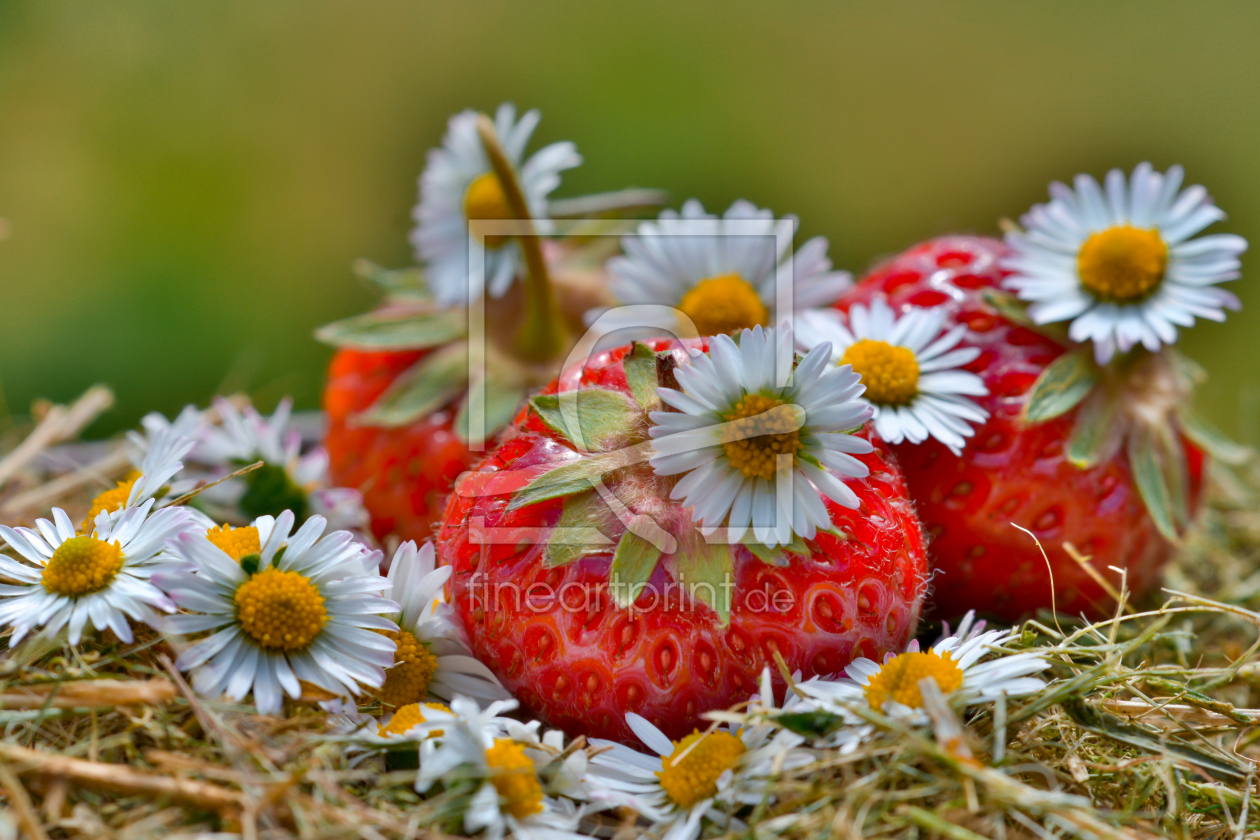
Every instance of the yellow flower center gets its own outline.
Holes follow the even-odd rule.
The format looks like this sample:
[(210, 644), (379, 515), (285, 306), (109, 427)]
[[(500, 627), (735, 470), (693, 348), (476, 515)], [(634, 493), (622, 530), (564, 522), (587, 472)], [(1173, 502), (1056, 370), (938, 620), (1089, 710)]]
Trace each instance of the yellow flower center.
[(288, 651), (302, 650), (307, 647), (321, 631), (328, 619), (323, 597), (309, 579), (295, 572), (269, 568), (253, 576), (238, 588), (235, 597), (239, 622), (242, 630), (263, 648)]
[(691, 319), (700, 335), (711, 336), (736, 333), (745, 328), (750, 329), (760, 325), (764, 326), (769, 320), (769, 312), (755, 289), (738, 274), (732, 273), (701, 280), (683, 296), (677, 308)]
[[(426, 721), (422, 710), (426, 708), (450, 712), (449, 708), (443, 704), (431, 703), (411, 703), (397, 709), (389, 723), (378, 728), (379, 737), (403, 736), (414, 727)], [(427, 733), (425, 737), (442, 737), (443, 730), (434, 730)]]
[(261, 554), (260, 538), (257, 528), (252, 526), (234, 528), (226, 523), (220, 527), (209, 529), (206, 534), (209, 541), (219, 548), (234, 560), (239, 562), (241, 558), (251, 554)]
[(110, 543), (88, 536), (75, 536), (62, 543), (50, 558), (43, 571), (41, 581), (47, 592), (57, 595), (75, 597), (99, 591), (108, 586), (122, 568), (124, 559), (119, 543)]
[(961, 687), (963, 680), (963, 670), (953, 661), (949, 652), (939, 655), (931, 650), (927, 652), (906, 652), (895, 657), (883, 665), (878, 673), (872, 677), (866, 688), (866, 699), (873, 708), (880, 709), (889, 699), (911, 708), (923, 708), (923, 700), (919, 685), (920, 681), (928, 677), (933, 678), (943, 694), (947, 695)]
[(1084, 288), (1099, 300), (1116, 303), (1131, 303), (1145, 298), (1157, 288), (1163, 279), (1167, 265), (1168, 249), (1157, 230), (1137, 228), (1130, 225), (1120, 225), (1091, 235), (1080, 248), (1077, 259), (1078, 274)]
[(501, 808), (519, 820), (543, 810), (543, 791), (532, 761), (526, 756), (522, 747), (510, 739), (496, 739), (493, 746), (485, 754), (492, 772), (491, 781), (503, 801)]
[(81, 532), (89, 534), (93, 531), (95, 519), (102, 512), (115, 512), (121, 509), (126, 504), (133, 486), (141, 474), (133, 468), (122, 481), (117, 482), (115, 487), (96, 496), (92, 501), (91, 506), (80, 527)]
[[(486, 172), (476, 177), (468, 186), (464, 199), (464, 211), (466, 219), (470, 221), (479, 220), (488, 221), (513, 219), (514, 215), (509, 206), (502, 187), (496, 175), (492, 172)], [(483, 237), (485, 248), (498, 248), (507, 242), (510, 237), (505, 235), (494, 234)]]
[(394, 656), (395, 665), (387, 670), (384, 685), (378, 690), (382, 704), (398, 708), (421, 702), (426, 698), (429, 686), (438, 667), (437, 657), (430, 651), (428, 646), (417, 639), (410, 631), (378, 631), (396, 642), (398, 646)]
[(790, 455), (794, 465), (796, 452), (800, 449), (799, 427), (794, 410), (779, 399), (748, 393), (732, 411), (722, 416), (728, 423), (723, 430), (723, 447), (731, 465), (748, 477), (772, 478), (775, 474), (777, 455)]
[(726, 732), (715, 731), (707, 734), (695, 732), (676, 742), (672, 754), (663, 759), (663, 768), (657, 775), (661, 785), (672, 801), (682, 808), (690, 808), (698, 802), (716, 795), (718, 779), (725, 771), (734, 767), (747, 749), (740, 739)]
[(864, 396), (876, 405), (903, 405), (909, 403), (917, 393), (917, 387), (920, 371), (915, 354), (910, 349), (878, 340), (864, 339), (856, 342), (847, 349), (839, 363), (852, 365), (854, 371), (859, 374), (866, 389)]

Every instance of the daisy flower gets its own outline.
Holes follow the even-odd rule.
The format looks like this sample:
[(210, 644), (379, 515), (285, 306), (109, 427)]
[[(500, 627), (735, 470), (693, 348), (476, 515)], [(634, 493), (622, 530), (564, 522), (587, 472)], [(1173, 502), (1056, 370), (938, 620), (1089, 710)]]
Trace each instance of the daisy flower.
[(678, 741), (672, 741), (650, 722), (635, 713), (627, 713), (626, 722), (643, 743), (657, 755), (646, 755), (623, 745), (600, 739), (591, 739), (592, 746), (603, 750), (592, 757), (585, 782), (591, 799), (608, 807), (629, 806), (665, 832), (668, 840), (694, 840), (699, 836), (706, 818), (727, 830), (742, 831), (747, 829), (716, 806), (755, 805), (766, 797), (768, 780), (786, 769), (798, 769), (814, 761), (812, 754), (797, 748), (805, 739), (786, 730), (763, 726), (740, 729), (734, 732), (721, 728), (702, 733), (698, 730)]
[(484, 830), (486, 840), (499, 840), (508, 832), (522, 840), (565, 840), (585, 835), (575, 833), (584, 812), (568, 799), (550, 796), (540, 772), (556, 761), (550, 750), (539, 750), (543, 743), (536, 737), (537, 720), (525, 725), (499, 716), (499, 712), (512, 710), (518, 705), (514, 700), (491, 703), (484, 712), (470, 698), (456, 697), (448, 715), (432, 714), (418, 729), (440, 729), (441, 735), (420, 741), (416, 791), (426, 793), (436, 781), (471, 776), (479, 782), (464, 815), (464, 830), (471, 835)]
[(1102, 187), (1089, 175), (1077, 175), (1074, 190), (1058, 182), (1050, 184), (1051, 202), (1033, 207), (1021, 220), (1026, 231), (1008, 233), (1006, 239), (1015, 253), (1003, 263), (1012, 273), (1005, 284), (1030, 304), (1028, 314), (1038, 325), (1070, 320), (1069, 337), (1076, 342), (1092, 341), (1098, 362), (1105, 365), (1116, 352), (1127, 352), (1139, 343), (1153, 352), (1177, 340), (1177, 326), (1192, 327), (1196, 317), (1223, 322), (1226, 309), (1240, 308), (1236, 296), (1214, 285), (1239, 277), (1239, 255), (1248, 247), (1245, 239), (1227, 233), (1190, 238), (1224, 216), (1200, 185), (1181, 190), (1183, 169), (1175, 165), (1165, 174), (1154, 172), (1149, 162), (1137, 165), (1129, 179), (1119, 169), (1109, 172)]
[(151, 437), (145, 439), (145, 446), (136, 466), (127, 477), (116, 483), (115, 487), (100, 493), (92, 500), (89, 511), (80, 525), (80, 530), (85, 533), (92, 528), (101, 512), (115, 513), (123, 509), (137, 506), (164, 491), (168, 494), (171, 489), (170, 482), (184, 467), (182, 460), (195, 444), (194, 438), (184, 435), (181, 428), (171, 427), (157, 432)]
[(1031, 675), (1048, 668), (1049, 661), (1034, 653), (1002, 654), (982, 662), (995, 646), (1011, 637), (1012, 630), (984, 630), (984, 622), (974, 622), (974, 612), (969, 612), (955, 633), (948, 632), (926, 652), (920, 651), (917, 640), (911, 642), (906, 651), (896, 656), (889, 654), (881, 665), (867, 658), (856, 658), (845, 670), (846, 677), (834, 681), (815, 679), (799, 684), (798, 689), (819, 702), (818, 707), (845, 716), (849, 714), (847, 707), (866, 706), (917, 725), (929, 723), (919, 684), (925, 678), (933, 678), (948, 702), (957, 708), (992, 701), (1002, 695), (1017, 696), (1034, 693), (1044, 687), (1044, 681)]
[(44, 627), (44, 635), (51, 637), (68, 625), (70, 643), (77, 646), (88, 621), (99, 631), (109, 629), (125, 643), (134, 640), (127, 618), (154, 626), (159, 621), (153, 609), (172, 612), (176, 605), (150, 580), (165, 542), (191, 527), (187, 511), (178, 507), (154, 511), (155, 502), (151, 497), (134, 507), (126, 507), (120, 512), (98, 514), (90, 533), (77, 534), (72, 522), (62, 509), (53, 509), (53, 520), (38, 519), (36, 529), (0, 527), (0, 537), (30, 565), (0, 555), (0, 574), (17, 583), (0, 585), (0, 625), (13, 627), (9, 646), (19, 643), (33, 628)]
[(216, 518), (249, 519), (263, 515), (277, 516), (282, 510), (291, 510), (300, 523), (312, 515), (322, 516), (333, 530), (362, 528), (369, 520), (359, 491), (347, 488), (329, 488), (327, 482), (329, 458), (326, 450), (317, 446), (304, 455), (300, 454), (301, 436), (297, 429), (289, 428), (292, 401), (284, 398), (270, 417), (263, 417), (250, 405), (241, 410), (228, 400), (217, 397), (213, 405), (220, 415), (222, 426), (207, 426), (190, 458), (224, 475), (261, 459), (264, 465), (244, 475), (207, 488), (198, 497)]
[(198, 614), (176, 615), (167, 620), (167, 629), (178, 635), (215, 631), (182, 652), (175, 665), (184, 671), (195, 671), (193, 684), (199, 693), (212, 697), (224, 694), (235, 703), (252, 690), (258, 712), (271, 715), (280, 711), (284, 692), (295, 699), (301, 696), (301, 680), (331, 692), (357, 694), (363, 686), (377, 688), (385, 681), (384, 669), (392, 665), (395, 643), (381, 633), (397, 627), (382, 615), (398, 610), (398, 604), (379, 596), (391, 584), (379, 574), (365, 574), (364, 551), (347, 531), (325, 534), (326, 520), (314, 515), (295, 533), (290, 534), (296, 518), (286, 510), (272, 524), (257, 553), (238, 555), (246, 542), (229, 533), (226, 539), (196, 532), (182, 534), (171, 549), (197, 571), (175, 570), (161, 574), (158, 581), (178, 606)]
[[(409, 236), (419, 261), (425, 266), (427, 283), (437, 302), (444, 306), (462, 306), (483, 293), (469, 271), (470, 220), (510, 220), (515, 218), (485, 151), (476, 127), (477, 113), (469, 109), (451, 118), (441, 147), (430, 151), (420, 182), (420, 201), (412, 213), (417, 225)], [(521, 188), (538, 232), (546, 234), (547, 196), (560, 184), (560, 172), (578, 166), (583, 161), (572, 142), (552, 143), (524, 161), (525, 149), (541, 117), (536, 109), (527, 112), (517, 121), (515, 107), (507, 102), (498, 108), (494, 122), (497, 136), (520, 181)], [(524, 263), (519, 243), (510, 237), (493, 235), (485, 237), (484, 279), (491, 297), (503, 297)]]
[(398, 643), (393, 666), (387, 670), (385, 682), (379, 692), (381, 703), (395, 709), (422, 702), (431, 694), (450, 701), (458, 694), (486, 702), (509, 699), (510, 695), (490, 670), (472, 655), (452, 617), (451, 606), (445, 602), (444, 587), (452, 572), (449, 566), (435, 568), (435, 551), (431, 542), (418, 549), (412, 540), (399, 545), (387, 574), (392, 587), (391, 593), (401, 605), (401, 611), (388, 617), (398, 624), (384, 634)]
[(920, 443), (932, 436), (958, 454), (974, 431), (972, 423), (983, 423), (989, 414), (970, 398), (989, 394), (979, 375), (960, 369), (980, 355), (980, 348), (957, 348), (967, 331), (965, 324), (946, 328), (946, 309), (910, 307), (898, 318), (883, 298), (875, 298), (869, 306), (854, 304), (847, 317), (832, 309), (805, 312), (798, 321), (797, 344), (806, 351), (829, 341), (833, 360), (858, 372), (865, 389), (862, 399), (874, 409), (873, 421), (876, 432), (889, 443)]
[[(796, 311), (830, 302), (853, 282), (848, 272), (834, 271), (827, 255), (828, 242), (822, 236), (809, 240), (792, 256), (790, 248), (797, 221), (792, 215), (777, 220), (772, 212), (742, 200), (734, 202), (721, 218), (706, 212), (698, 200), (685, 202), (681, 214), (666, 209), (655, 222), (642, 222), (636, 234), (622, 238), (624, 254), (608, 260), (609, 287), (621, 304), (651, 304), (671, 306), (691, 320), (700, 336), (731, 334), (758, 326), (767, 327), (791, 313), (775, 313), (778, 278), (790, 283), (791, 305)], [(686, 321), (680, 321), (674, 332), (680, 336)], [(626, 327), (640, 326), (628, 321)]]
[(685, 475), (674, 488), (670, 498), (681, 499), (708, 534), (729, 519), (730, 542), (739, 542), (751, 528), (756, 540), (770, 547), (790, 543), (792, 532), (807, 540), (832, 524), (821, 495), (849, 509), (858, 507), (858, 499), (842, 478), (867, 476), (869, 469), (852, 455), (873, 452), (870, 442), (842, 431), (860, 426), (873, 415), (871, 407), (857, 399), (863, 390), (858, 375), (848, 367), (830, 365), (831, 345), (820, 344), (795, 366), (791, 329), (786, 324), (778, 330), (743, 330), (738, 344), (728, 335), (719, 335), (710, 341), (708, 353), (696, 353), (674, 372), (681, 390), (658, 388), (661, 400), (678, 411), (652, 412), (650, 434), (656, 454), (650, 461), (657, 475)]

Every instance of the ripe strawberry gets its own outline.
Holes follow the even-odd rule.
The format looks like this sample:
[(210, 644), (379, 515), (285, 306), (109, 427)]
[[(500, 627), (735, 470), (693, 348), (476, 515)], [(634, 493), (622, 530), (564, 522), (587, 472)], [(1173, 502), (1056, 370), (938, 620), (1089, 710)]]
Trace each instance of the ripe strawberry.
[(398, 377), (427, 353), (421, 350), (373, 352), (344, 348), (337, 350), (330, 364), (323, 400), (329, 423), (325, 440), (332, 479), (339, 486), (360, 488), (371, 517), (371, 529), (379, 540), (392, 533), (404, 540), (424, 541), (431, 537), (433, 526), (439, 518), (452, 482), (476, 457), (453, 430), (454, 412), (444, 408), (398, 428), (356, 424), (354, 416), (367, 411)]
[[(876, 268), (835, 303), (841, 311), (884, 294), (895, 310), (905, 306), (946, 307), (952, 320), (971, 328), (962, 345), (981, 348), (982, 354), (965, 368), (981, 376), (990, 393), (976, 401), (990, 413), (989, 421), (977, 428), (960, 457), (935, 440), (894, 447), (930, 541), (929, 548), (938, 575), (934, 578), (934, 607), (940, 616), (951, 617), (973, 608), (1011, 619), (1054, 604), (1061, 612), (1102, 614), (1115, 608), (1104, 589), (1067, 553), (1066, 542), (1091, 559), (1095, 571), (1119, 584), (1109, 565), (1127, 569), (1128, 588), (1139, 594), (1153, 588), (1172, 547), (1148, 514), (1123, 447), (1085, 470), (1068, 461), (1068, 445), (1084, 406), (1037, 424), (1023, 420), (1031, 389), (1050, 364), (1065, 354), (1069, 344), (1012, 321), (1019, 314), (994, 293), (1005, 274), (998, 261), (1009, 252), (1001, 241), (978, 237), (950, 236), (919, 244)], [(1202, 473), (1203, 451), (1183, 437), (1191, 508), (1196, 504)], [(1144, 393), (1142, 383), (1130, 380), (1120, 398), (1132, 402), (1160, 396)], [(1050, 570), (1033, 541), (1011, 523), (1033, 531), (1049, 557)]]
[[(661, 477), (632, 453), (645, 451), (646, 408), (655, 397), (656, 375), (647, 388), (639, 364), (628, 377), (628, 363), (646, 360), (668, 385), (671, 366), (687, 359), (685, 347), (708, 348), (710, 339), (660, 340), (599, 353), (553, 382), (520, 413), (485, 461), (457, 482), (437, 537), (440, 560), (453, 567), (453, 599), (476, 654), (532, 713), (573, 732), (634, 743), (624, 715), (634, 710), (676, 740), (702, 725), (701, 712), (729, 707), (756, 692), (758, 674), (779, 655), (788, 669), (810, 676), (836, 673), (858, 655), (877, 659), (902, 647), (914, 633), (927, 581), (923, 538), (900, 473), (886, 446), (876, 441), (872, 454), (856, 456), (870, 470), (867, 478), (845, 480), (860, 504), (856, 511), (825, 501), (834, 527), (784, 547), (706, 545), (682, 504), (669, 498), (677, 477)], [(617, 603), (618, 585), (610, 583), (616, 558), (646, 521), (676, 536), (676, 544), (643, 568), (644, 589), (627, 609)], [(558, 393), (577, 391), (583, 449), (557, 429)], [(720, 567), (730, 600), (685, 587)], [(602, 544), (572, 545), (574, 529), (594, 528), (605, 536)], [(560, 474), (579, 478), (550, 497), (539, 485), (555, 487)], [(621, 405), (613, 414), (600, 414), (601, 400)]]

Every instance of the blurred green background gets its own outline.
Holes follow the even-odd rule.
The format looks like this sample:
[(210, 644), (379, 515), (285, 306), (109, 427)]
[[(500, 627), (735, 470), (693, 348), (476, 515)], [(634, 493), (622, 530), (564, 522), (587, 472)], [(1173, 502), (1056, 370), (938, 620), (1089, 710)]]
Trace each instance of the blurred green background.
[[(1260, 240), (1260, 4), (1123, 2), (845, 4), (476, 2), (130, 2), (62, 4), (0, 1), (0, 213), (11, 230), (0, 251), (0, 413), (25, 413), (34, 397), (68, 400), (98, 380), (116, 388), (120, 404), (91, 429), (100, 436), (132, 424), (148, 409), (172, 411), (219, 391), (247, 390), (266, 406), (285, 393), (314, 408), (329, 351), (309, 338), (315, 325), (371, 307), (374, 297), (349, 271), (355, 257), (404, 266), (417, 173), (451, 113), (470, 106), (488, 110), (504, 99), (544, 111), (537, 142), (572, 138), (588, 162), (567, 176), (557, 197), (636, 185), (668, 188), (677, 203), (694, 195), (716, 210), (739, 196), (802, 219), (801, 236), (828, 235), (836, 265), (855, 271), (920, 239), (953, 230), (995, 234), (997, 221), (1044, 199), (1046, 182), (1150, 159), (1159, 169), (1180, 161), (1231, 216), (1222, 228)], [(1224, 325), (1201, 324), (1182, 343), (1212, 374), (1201, 403), (1226, 430), (1254, 442), (1260, 389), (1259, 277), (1232, 284), (1247, 308)]]

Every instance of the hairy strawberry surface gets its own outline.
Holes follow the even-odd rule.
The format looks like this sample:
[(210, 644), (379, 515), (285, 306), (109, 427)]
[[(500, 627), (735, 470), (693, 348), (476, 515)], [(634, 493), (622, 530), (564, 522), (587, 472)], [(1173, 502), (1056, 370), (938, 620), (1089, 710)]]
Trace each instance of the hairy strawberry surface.
[[(1067, 447), (1079, 409), (1037, 424), (1022, 420), (1029, 391), (1049, 364), (1065, 353), (1065, 344), (1010, 320), (984, 294), (999, 287), (1005, 273), (998, 265), (1008, 248), (997, 240), (952, 235), (917, 245), (873, 270), (835, 304), (841, 310), (883, 294), (893, 306), (946, 306), (952, 319), (971, 328), (961, 346), (979, 346), (982, 354), (965, 368), (981, 375), (990, 393), (976, 401), (991, 414), (957, 457), (937, 441), (894, 446), (928, 536), (935, 571), (932, 602), (936, 616), (951, 618), (973, 608), (1011, 620), (1052, 605), (1068, 613), (1106, 614), (1116, 606), (1103, 587), (1071, 557), (1067, 544), (1089, 559), (1096, 573), (1120, 584), (1110, 565), (1127, 569), (1127, 586), (1139, 595), (1154, 587), (1173, 547), (1156, 528), (1140, 497), (1124, 450), (1087, 470), (1068, 462)], [(1198, 498), (1204, 453), (1184, 438), (1192, 505)], [(1049, 557), (1048, 565), (1032, 539), (1015, 524), (1034, 533)]]
[[(459, 481), (446, 509), (437, 544), (442, 561), (453, 566), (453, 599), (476, 654), (532, 712), (571, 732), (635, 742), (624, 713), (639, 712), (676, 740), (701, 725), (701, 712), (726, 708), (755, 692), (757, 676), (768, 663), (777, 676), (776, 655), (805, 677), (836, 673), (857, 656), (876, 658), (901, 649), (914, 632), (927, 583), (923, 537), (900, 472), (887, 447), (877, 441), (874, 453), (860, 458), (871, 469), (868, 479), (848, 481), (862, 504), (854, 511), (826, 502), (834, 528), (784, 551), (730, 547), (729, 613), (714, 608), (710, 591), (692, 587), (714, 547), (700, 539), (687, 511), (668, 497), (675, 481), (657, 476), (643, 460), (603, 473), (598, 487), (514, 507), (522, 488), (549, 470), (601, 456), (581, 450), (530, 406), (521, 411), (488, 458)], [(616, 603), (624, 594), (609, 585), (615, 547), (626, 538), (627, 523), (649, 519), (675, 539), (629, 607)], [(579, 390), (621, 394), (633, 406), (624, 363), (629, 347), (598, 354), (544, 389), (544, 395)], [(602, 455), (644, 445), (647, 417), (632, 411), (623, 427), (610, 430)], [(557, 528), (597, 528), (605, 544), (573, 547), (557, 535)], [(649, 341), (651, 350), (685, 360), (685, 346), (707, 347), (703, 340), (679, 341)]]

